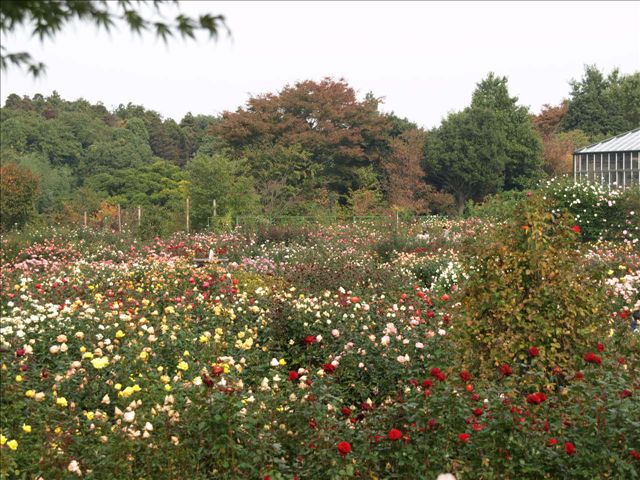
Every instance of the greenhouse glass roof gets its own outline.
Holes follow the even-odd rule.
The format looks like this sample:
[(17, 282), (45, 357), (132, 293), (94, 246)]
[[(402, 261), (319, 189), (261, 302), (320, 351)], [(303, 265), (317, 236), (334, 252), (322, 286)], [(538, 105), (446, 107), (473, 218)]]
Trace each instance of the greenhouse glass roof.
[(640, 151), (640, 128), (636, 128), (636, 129), (591, 145), (585, 147), (574, 152), (575, 154), (588, 153), (601, 153), (612, 152), (635, 151)]

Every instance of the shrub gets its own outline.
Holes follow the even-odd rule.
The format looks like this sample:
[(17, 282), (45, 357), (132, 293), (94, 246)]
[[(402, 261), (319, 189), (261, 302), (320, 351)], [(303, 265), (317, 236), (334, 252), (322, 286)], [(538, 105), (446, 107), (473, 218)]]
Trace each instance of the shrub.
[(609, 327), (604, 310), (605, 303), (601, 285), (578, 268), (580, 254), (575, 248), (580, 235), (567, 214), (550, 213), (550, 204), (538, 195), (532, 195), (517, 209), (514, 219), (502, 229), (492, 233), (492, 238), (477, 242), (468, 259), (470, 277), (466, 284), (462, 302), (464, 307), (453, 334), (465, 351), (464, 362), (487, 375), (497, 372), (498, 365), (505, 364), (527, 368), (530, 358), (528, 350), (532, 345), (542, 350), (536, 366), (547, 368), (558, 366), (564, 369), (573, 367), (573, 360), (583, 347), (608, 333)]
[[(553, 202), (551, 207), (555, 212), (568, 211), (575, 219), (576, 223), (580, 225), (583, 240), (588, 241), (615, 239), (619, 239), (633, 233), (629, 228), (634, 226), (631, 223), (630, 212), (624, 199), (628, 199), (629, 205), (633, 204), (634, 192), (623, 193), (619, 190), (609, 190), (600, 184), (592, 183), (576, 183), (567, 179), (555, 179), (543, 186), (544, 193)], [(638, 227), (637, 220), (634, 230), (637, 238)]]
[(15, 226), (21, 227), (35, 215), (35, 203), (40, 191), (39, 182), (38, 177), (26, 168), (11, 163), (0, 167), (0, 230), (6, 231)]
[(482, 203), (477, 204), (470, 200), (467, 204), (467, 215), (471, 217), (475, 217), (500, 221), (505, 220), (512, 217), (517, 206), (524, 197), (525, 193), (521, 191), (505, 191), (486, 197)]

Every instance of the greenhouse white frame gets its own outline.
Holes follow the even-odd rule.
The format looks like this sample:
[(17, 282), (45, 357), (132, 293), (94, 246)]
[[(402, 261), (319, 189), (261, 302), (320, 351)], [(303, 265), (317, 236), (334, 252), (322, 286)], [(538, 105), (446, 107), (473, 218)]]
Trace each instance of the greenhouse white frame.
[(611, 188), (620, 188), (624, 189), (634, 186), (640, 186), (640, 127), (628, 132), (585, 147), (574, 152), (573, 157), (573, 174), (575, 182), (598, 182)]

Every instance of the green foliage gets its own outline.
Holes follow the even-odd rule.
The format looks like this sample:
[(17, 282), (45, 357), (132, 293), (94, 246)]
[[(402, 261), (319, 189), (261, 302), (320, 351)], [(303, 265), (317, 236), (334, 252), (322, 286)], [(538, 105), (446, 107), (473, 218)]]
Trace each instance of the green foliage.
[(504, 186), (506, 190), (526, 188), (534, 185), (541, 175), (542, 171), (542, 142), (529, 115), (527, 107), (517, 105), (518, 98), (509, 95), (506, 77), (499, 77), (491, 73), (479, 83), (472, 97), (471, 108), (489, 110), (496, 114), (496, 127), (503, 132), (505, 144), (501, 153), (505, 155), (504, 178)]
[(187, 169), (190, 181), (189, 192), (191, 198), (192, 210), (191, 218), (195, 228), (204, 228), (213, 215), (212, 201), (217, 200), (217, 215), (232, 218), (238, 215), (251, 215), (257, 211), (258, 198), (255, 194), (252, 177), (241, 176), (239, 164), (231, 159), (223, 152), (210, 157), (198, 155), (188, 164)]
[(571, 81), (571, 90), (568, 111), (561, 124), (562, 129), (566, 131), (580, 129), (592, 137), (594, 141), (600, 138), (625, 132), (635, 128), (640, 124), (640, 72), (629, 75), (621, 75), (618, 69), (614, 69), (607, 77), (594, 65), (586, 65), (582, 79)]
[(497, 115), (490, 110), (467, 109), (462, 112), (451, 114), (442, 122), (441, 126), (428, 135), (425, 151), (425, 168), (428, 177), (435, 185), (452, 194), (455, 198), (458, 213), (462, 213), (467, 199), (482, 199), (485, 195), (496, 192), (503, 188), (505, 179), (504, 175), (506, 159), (504, 146), (505, 142), (504, 132), (499, 131)]
[(536, 193), (522, 202), (516, 210), (513, 218), (501, 228), (491, 232), (491, 237), (480, 239), (469, 252), (468, 269), (470, 277), (465, 286), (462, 311), (452, 332), (453, 336), (468, 353), (464, 357), (465, 364), (488, 376), (497, 376), (497, 366), (506, 362), (516, 368), (529, 368), (530, 360), (527, 352), (530, 346), (537, 346), (542, 351), (536, 365), (544, 374), (557, 365), (564, 369), (575, 367), (575, 357), (596, 339), (605, 339), (610, 328), (603, 310), (605, 300), (596, 280), (577, 267), (580, 254), (576, 246), (580, 234), (572, 231), (573, 219), (565, 213), (551, 213), (551, 204)]
[(469, 217), (474, 217), (496, 221), (505, 221), (513, 217), (515, 210), (526, 194), (525, 192), (513, 190), (490, 195), (485, 198), (482, 203), (476, 203), (471, 200), (466, 204), (466, 212)]
[[(22, 0), (6, 0), (0, 3), (0, 31), (3, 35), (15, 31), (17, 27), (25, 26), (42, 41), (53, 37), (69, 24), (78, 21), (94, 24), (97, 28), (109, 31), (119, 22), (124, 23), (132, 32), (140, 34), (144, 31), (150, 30), (165, 41), (179, 33), (184, 38), (195, 38), (196, 31), (204, 31), (212, 38), (217, 38), (220, 28), (226, 28), (224, 16), (220, 15), (204, 14), (195, 19), (179, 13), (172, 22), (167, 22), (161, 12), (161, 6), (173, 3), (166, 0), (154, 0), (150, 2), (146, 0), (122, 0), (114, 3), (106, 0), (94, 0), (86, 1), (62, 0), (54, 2), (26, 1)], [(20, 67), (25, 67), (35, 77), (43, 73), (46, 67), (43, 63), (35, 61), (28, 52), (9, 52), (3, 44), (0, 59), (0, 68), (5, 71), (10, 64)], [(145, 5), (154, 5), (154, 15), (143, 16), (145, 9), (141, 8)]]
[(479, 83), (473, 94), (471, 106), (460, 112), (449, 115), (427, 138), (425, 160), (425, 168), (428, 178), (438, 187), (454, 195), (458, 213), (462, 213), (467, 200), (479, 201), (487, 195), (506, 189), (521, 189), (534, 183), (542, 175), (542, 144), (526, 108), (517, 105), (517, 97), (509, 97), (506, 77), (497, 77), (492, 73)]
[(69, 167), (53, 167), (43, 156), (36, 153), (19, 155), (16, 163), (32, 171), (38, 177), (41, 193), (38, 198), (36, 203), (37, 211), (41, 213), (59, 210), (61, 209), (64, 201), (68, 199), (71, 194), (72, 186), (72, 175)]

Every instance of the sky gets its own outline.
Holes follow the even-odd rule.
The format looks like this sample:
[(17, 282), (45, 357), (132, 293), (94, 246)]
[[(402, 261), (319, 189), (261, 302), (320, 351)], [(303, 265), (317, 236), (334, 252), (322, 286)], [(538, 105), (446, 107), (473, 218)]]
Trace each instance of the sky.
[[(66, 100), (82, 98), (92, 102), (101, 102), (110, 109), (129, 102), (140, 104), (178, 121), (188, 112), (214, 115), (243, 106), (250, 95), (279, 91), (283, 86), (307, 79), (344, 78), (362, 99), (368, 91), (385, 100), (381, 110), (398, 114), (428, 129), (438, 125), (449, 112), (461, 110), (469, 104), (475, 85), (491, 71), (508, 77), (510, 92), (536, 114), (544, 104), (557, 104), (570, 93), (569, 80), (581, 78), (585, 64), (595, 64), (607, 73), (617, 66), (623, 74), (640, 70), (640, 2), (265, 2), (223, 2), (185, 1), (178, 7), (186, 14), (212, 13), (225, 15), (231, 34), (222, 33), (216, 42), (203, 35), (196, 42), (177, 38), (166, 45), (150, 33), (140, 36), (130, 33), (124, 25), (108, 34), (84, 23), (72, 23), (51, 40), (42, 43), (23, 28), (2, 37), (2, 44), (9, 51), (27, 51), (48, 66), (45, 76), (35, 79), (13, 67), (1, 73), (2, 103), (10, 93), (50, 95), (55, 89)], [(171, 5), (163, 11), (170, 19), (177, 10)]]

